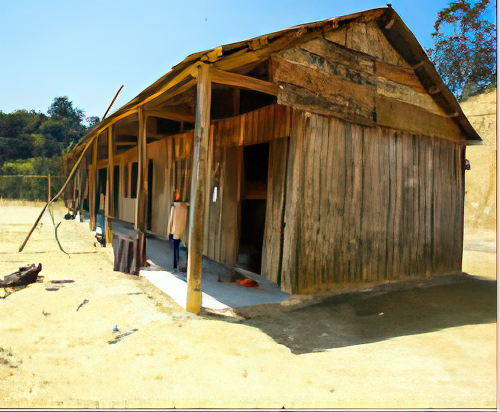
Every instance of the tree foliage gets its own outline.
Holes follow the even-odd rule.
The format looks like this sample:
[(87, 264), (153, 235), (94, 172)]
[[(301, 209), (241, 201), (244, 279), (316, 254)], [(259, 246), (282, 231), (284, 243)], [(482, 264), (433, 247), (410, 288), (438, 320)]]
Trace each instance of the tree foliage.
[(496, 85), (496, 25), (490, 22), (484, 18), (490, 4), (490, 0), (458, 0), (452, 2), (444, 9), (439, 12), (434, 27), (435, 31), (431, 34), (435, 47), (427, 51), (436, 68), (446, 84), (459, 100), (463, 99), (482, 92), (491, 85)]
[[(11, 113), (4, 113), (0, 111), (0, 197), (32, 199), (44, 199), (46, 195), (46, 183), (45, 179), (29, 178), (25, 175), (45, 175), (49, 173), (53, 176), (60, 176), (62, 172), (61, 155), (74, 146), (88, 130), (91, 126), (86, 126), (84, 122), (92, 125), (100, 120), (94, 116), (86, 118), (83, 110), (74, 107), (72, 102), (66, 97), (56, 97), (48, 109), (46, 114), (34, 111), (18, 110)], [(57, 185), (62, 184), (61, 177), (52, 180), (53, 186), (58, 189)], [(23, 175), (18, 177), (12, 177), (12, 175)]]
[(74, 146), (89, 129), (83, 122), (93, 124), (99, 120), (94, 116), (86, 118), (83, 110), (74, 107), (68, 97), (55, 97), (46, 114), (34, 111), (18, 110), (11, 113), (4, 113), (0, 111), (0, 174), (7, 174), (3, 167), (4, 162), (41, 157), (46, 158), (58, 157), (67, 149)]

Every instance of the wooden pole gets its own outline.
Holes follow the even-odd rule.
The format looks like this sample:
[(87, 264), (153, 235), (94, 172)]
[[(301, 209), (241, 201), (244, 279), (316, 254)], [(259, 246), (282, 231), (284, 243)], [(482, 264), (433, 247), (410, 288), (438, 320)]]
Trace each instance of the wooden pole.
[(96, 230), (96, 215), (95, 211), (96, 203), (96, 195), (97, 197), (96, 189), (97, 161), (98, 147), (98, 143), (99, 139), (97, 135), (93, 144), (92, 159), (92, 163), (89, 169), (89, 200), (90, 224), (91, 230)]
[(106, 238), (106, 243), (111, 243), (112, 239), (112, 230), (109, 223), (109, 218), (112, 213), (114, 199), (113, 201), (114, 167), (113, 158), (114, 154), (113, 147), (113, 127), (109, 126), (107, 131), (108, 135), (108, 155), (107, 176), (106, 187), (105, 210), (105, 216)]
[(189, 219), (189, 229), (187, 275), (187, 289), (186, 310), (196, 314), (200, 313), (202, 301), (201, 282), (204, 227), (204, 220), (205, 202), (208, 201), (206, 190), (206, 173), (210, 127), (211, 84), (210, 75), (210, 68), (208, 64), (202, 63), (198, 68), (197, 96), (194, 138), (194, 150), (192, 162), (191, 187)]
[(140, 267), (145, 266), (146, 262), (145, 236), (146, 224), (147, 201), (148, 195), (148, 178), (147, 143), (147, 117), (142, 106), (140, 106), (138, 114), (139, 123), (138, 142), (138, 167), (137, 190), (136, 206), (135, 225), (135, 229), (138, 236), (138, 240), (136, 244), (136, 266), (135, 271), (138, 275)]

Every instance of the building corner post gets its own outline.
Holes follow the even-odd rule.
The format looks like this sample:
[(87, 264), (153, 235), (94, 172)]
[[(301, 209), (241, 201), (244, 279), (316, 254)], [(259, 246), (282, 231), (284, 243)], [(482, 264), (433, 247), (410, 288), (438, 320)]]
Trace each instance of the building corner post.
[(147, 145), (147, 117), (142, 106), (138, 110), (139, 125), (138, 136), (138, 168), (135, 222), (134, 228), (137, 234), (137, 238), (135, 244), (135, 266), (132, 270), (138, 275), (141, 267), (145, 266), (146, 262), (146, 241), (145, 237), (146, 225), (146, 217), (148, 193), (148, 184), (147, 180), (148, 176)]

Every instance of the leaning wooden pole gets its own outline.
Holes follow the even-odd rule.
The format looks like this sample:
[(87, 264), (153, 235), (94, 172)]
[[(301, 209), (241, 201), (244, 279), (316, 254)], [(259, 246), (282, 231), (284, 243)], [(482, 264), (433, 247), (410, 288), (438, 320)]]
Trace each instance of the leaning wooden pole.
[[(70, 173), (62, 187), (56, 195), (50, 200), (47, 203), (42, 210), (36, 221), (20, 247), (19, 252), (23, 250), (31, 235), (37, 226), (45, 211), (49, 205), (53, 202), (57, 200), (64, 191), (69, 183), (72, 179), (78, 167), (83, 159), (89, 148), (97, 137), (99, 133), (97, 133), (87, 141), (77, 161), (73, 167)], [(110, 109), (123, 87), (123, 84), (116, 94), (108, 108), (103, 118), (103, 120)]]
[(31, 229), (27, 236), (20, 247), (19, 252), (23, 250), (31, 235), (37, 226), (45, 211), (49, 205), (51, 203), (57, 200), (64, 191), (71, 180), (74, 174), (91, 145), (94, 141), (97, 136), (94, 136), (87, 142), (79, 158), (73, 167), (66, 181), (62, 187), (56, 195), (48, 202), (47, 202)]
[(186, 310), (193, 313), (198, 314), (201, 309), (202, 300), (201, 283), (205, 204), (207, 195), (206, 190), (206, 168), (208, 157), (208, 150), (210, 126), (211, 87), (210, 67), (207, 63), (203, 63), (198, 68), (197, 99), (194, 138), (194, 149), (191, 173), (191, 186), (189, 220), (189, 229), (187, 273), (187, 287)]

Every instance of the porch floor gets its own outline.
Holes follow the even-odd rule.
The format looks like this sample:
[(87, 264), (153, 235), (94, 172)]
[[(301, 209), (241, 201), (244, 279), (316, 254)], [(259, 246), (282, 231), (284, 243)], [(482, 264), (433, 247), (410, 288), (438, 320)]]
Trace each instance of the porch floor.
[[(273, 303), (279, 303), (289, 298), (289, 294), (283, 291), (274, 283), (260, 276), (241, 269), (237, 270), (245, 276), (251, 278), (259, 283), (259, 287), (253, 288), (246, 287), (230, 282), (231, 271), (224, 266), (204, 256), (203, 261), (201, 286), (202, 290), (202, 307), (213, 309), (222, 309)], [(171, 297), (182, 307), (186, 307), (187, 286), (185, 273), (173, 269), (173, 253), (168, 240), (148, 236), (146, 242), (146, 251), (147, 259), (154, 263), (155, 267), (141, 270), (140, 275), (145, 277), (158, 288)], [(134, 233), (125, 224), (121, 224), (115, 221), (113, 225), (113, 232), (128, 235)], [(187, 264), (186, 248), (181, 246), (179, 268), (186, 268)]]

